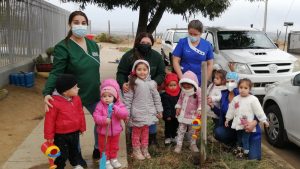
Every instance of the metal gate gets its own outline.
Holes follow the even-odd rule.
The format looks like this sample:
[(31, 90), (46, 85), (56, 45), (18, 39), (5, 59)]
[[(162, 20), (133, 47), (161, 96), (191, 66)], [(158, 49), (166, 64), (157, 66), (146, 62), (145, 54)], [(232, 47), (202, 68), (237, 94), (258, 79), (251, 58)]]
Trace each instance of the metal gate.
[(18, 63), (28, 59), (31, 59), (41, 53), (42, 53), (48, 48), (53, 46), (67, 34), (67, 22), (69, 14), (67, 10), (62, 9), (42, 0), (0, 0), (0, 69), (8, 65)]

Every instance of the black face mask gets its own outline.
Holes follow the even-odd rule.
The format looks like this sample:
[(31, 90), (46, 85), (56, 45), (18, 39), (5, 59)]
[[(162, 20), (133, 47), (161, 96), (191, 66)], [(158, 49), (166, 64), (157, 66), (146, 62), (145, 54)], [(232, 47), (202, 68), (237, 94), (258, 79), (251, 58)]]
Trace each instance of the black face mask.
[(143, 55), (145, 56), (147, 54), (151, 51), (151, 45), (147, 44), (138, 44), (137, 46), (137, 50)]

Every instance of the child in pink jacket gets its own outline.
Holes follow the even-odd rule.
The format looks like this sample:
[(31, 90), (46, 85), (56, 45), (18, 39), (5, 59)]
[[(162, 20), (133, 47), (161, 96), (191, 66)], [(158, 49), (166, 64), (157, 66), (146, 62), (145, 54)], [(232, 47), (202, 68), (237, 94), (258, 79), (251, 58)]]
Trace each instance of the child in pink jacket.
[[(121, 102), (120, 95), (120, 89), (118, 83), (112, 79), (108, 79), (103, 81), (100, 89), (101, 101), (98, 103), (94, 113), (93, 114), (94, 120), (97, 126), (98, 139), (100, 155), (101, 155), (104, 148), (105, 137), (106, 131), (106, 127), (108, 127), (108, 135), (106, 149), (106, 154), (107, 158), (106, 165), (106, 169), (120, 168), (122, 166), (117, 159), (117, 153), (119, 149), (119, 140), (120, 134), (123, 129), (121, 125), (121, 121), (127, 119), (129, 113), (128, 112), (125, 105)], [(108, 106), (110, 103), (114, 103), (111, 119), (108, 118)]]
[[(180, 81), (179, 80), (179, 85), (181, 89), (181, 93), (178, 101), (176, 105), (175, 106), (176, 110), (176, 114), (179, 124), (179, 126), (177, 132), (177, 144), (174, 151), (177, 153), (180, 153), (182, 147), (184, 135), (188, 129), (189, 134), (191, 135), (195, 132), (192, 128), (192, 121), (197, 117), (198, 113), (201, 113), (201, 88), (198, 87), (198, 80), (196, 74), (195, 75), (192, 71), (188, 71), (183, 74), (183, 75)], [(196, 140), (192, 138), (190, 146), (190, 150), (194, 152), (199, 152), (199, 151), (196, 145)]]

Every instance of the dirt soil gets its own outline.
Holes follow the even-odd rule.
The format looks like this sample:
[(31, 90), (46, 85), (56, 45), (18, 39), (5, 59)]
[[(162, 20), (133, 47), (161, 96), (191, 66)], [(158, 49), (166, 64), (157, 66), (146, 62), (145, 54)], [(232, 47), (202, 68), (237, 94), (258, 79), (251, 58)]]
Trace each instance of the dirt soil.
[(38, 76), (35, 80), (35, 86), (31, 88), (27, 88), (16, 86), (10, 85), (4, 86), (9, 92), (8, 96), (0, 101), (0, 131), (1, 135), (0, 140), (0, 151), (1, 149), (0, 158), (0, 165), (1, 167), (23, 141), (32, 130), (33, 130), (43, 117), (45, 113), (44, 112), (43, 101), (42, 90), (47, 79)]

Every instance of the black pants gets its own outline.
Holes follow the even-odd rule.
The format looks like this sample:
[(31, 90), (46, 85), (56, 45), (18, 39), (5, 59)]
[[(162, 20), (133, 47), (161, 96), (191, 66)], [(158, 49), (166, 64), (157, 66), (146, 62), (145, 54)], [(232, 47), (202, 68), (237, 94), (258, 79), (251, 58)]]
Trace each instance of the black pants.
[(170, 119), (172, 120), (165, 120), (165, 138), (175, 138), (177, 136), (177, 132), (178, 126), (179, 124), (177, 119), (175, 118)]
[(74, 132), (66, 134), (55, 134), (54, 140), (54, 144), (60, 148), (61, 154), (60, 156), (56, 158), (54, 163), (57, 165), (57, 169), (64, 169), (66, 161), (69, 159), (71, 165), (74, 166), (78, 165), (79, 157), (79, 152), (78, 148), (79, 140), (79, 131)]

